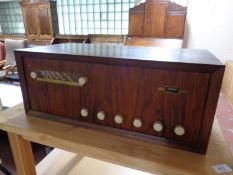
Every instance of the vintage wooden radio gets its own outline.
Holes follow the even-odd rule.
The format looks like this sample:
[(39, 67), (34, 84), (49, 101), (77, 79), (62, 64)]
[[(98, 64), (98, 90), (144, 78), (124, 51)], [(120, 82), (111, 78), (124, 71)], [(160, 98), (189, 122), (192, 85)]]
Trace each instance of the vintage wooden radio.
[(200, 153), (206, 152), (215, 112), (224, 71), (224, 66), (218, 59), (208, 52), (203, 50), (175, 49), (168, 50), (161, 48), (127, 46), (92, 44), (73, 44), (69, 43), (33, 48), (23, 49), (15, 51), (17, 64), (22, 88), (25, 109), (27, 113), (32, 116), (66, 122), (87, 127), (95, 128), (117, 134), (143, 139)]

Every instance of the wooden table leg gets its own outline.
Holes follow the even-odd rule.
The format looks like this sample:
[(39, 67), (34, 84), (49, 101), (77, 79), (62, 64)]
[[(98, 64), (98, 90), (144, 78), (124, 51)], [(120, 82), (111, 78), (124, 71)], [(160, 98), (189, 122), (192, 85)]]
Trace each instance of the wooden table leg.
[(35, 164), (32, 150), (31, 145), (31, 143), (19, 135), (11, 133), (8, 132), (8, 136), (10, 141), (11, 148), (15, 163), (17, 172), (18, 175), (36, 175)]

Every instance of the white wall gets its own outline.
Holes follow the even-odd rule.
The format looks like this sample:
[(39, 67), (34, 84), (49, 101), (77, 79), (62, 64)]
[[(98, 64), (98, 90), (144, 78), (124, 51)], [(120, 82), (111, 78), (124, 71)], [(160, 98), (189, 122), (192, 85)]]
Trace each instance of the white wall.
[(220, 59), (223, 63), (226, 60), (233, 60), (233, 0), (189, 0), (188, 5), (187, 19), (185, 35), (185, 45), (189, 48), (207, 49)]

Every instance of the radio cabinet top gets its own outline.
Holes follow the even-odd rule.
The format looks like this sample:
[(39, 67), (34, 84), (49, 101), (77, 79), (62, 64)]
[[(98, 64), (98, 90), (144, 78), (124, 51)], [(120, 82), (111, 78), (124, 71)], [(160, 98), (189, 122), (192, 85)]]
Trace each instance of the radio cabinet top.
[[(59, 44), (55, 45), (38, 47), (23, 49), (19, 49), (15, 52), (24, 52), (25, 54), (36, 53), (40, 53), (40, 55), (34, 55), (34, 58), (40, 57), (41, 54), (45, 55), (46, 54), (52, 55), (56, 55), (56, 59), (63, 59), (65, 55), (69, 55), (70, 59), (74, 59), (81, 62), (90, 62), (108, 64), (112, 64), (121, 65), (119, 64), (128, 65), (132, 64), (136, 66), (157, 67), (159, 63), (164, 63), (168, 66), (168, 63), (176, 63), (180, 64), (182, 63), (187, 64), (191, 64), (194, 66), (204, 66), (209, 67), (224, 66), (214, 55), (209, 52), (205, 50), (189, 49), (169, 49), (158, 47), (127, 46), (120, 45), (116, 45), (98, 44), (85, 44), (68, 43), (64, 44)], [(70, 57), (74, 55), (76, 57)]]

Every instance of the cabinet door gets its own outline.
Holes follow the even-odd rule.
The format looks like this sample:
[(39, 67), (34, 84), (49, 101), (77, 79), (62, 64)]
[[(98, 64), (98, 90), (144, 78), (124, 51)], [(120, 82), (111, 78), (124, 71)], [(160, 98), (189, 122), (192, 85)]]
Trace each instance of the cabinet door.
[(142, 33), (143, 28), (143, 24), (144, 14), (142, 13), (136, 13), (134, 14), (130, 14), (129, 21), (129, 36), (141, 36), (143, 32)]
[(36, 19), (35, 9), (31, 7), (22, 7), (23, 16), (26, 33), (26, 35), (29, 37), (33, 37), (33, 38), (38, 36), (37, 26)]
[(40, 5), (42, 6), (38, 6), (37, 10), (36, 8), (37, 13), (38, 23), (38, 32), (40, 37), (51, 37), (53, 35), (52, 26), (51, 16), (50, 7), (49, 5)]
[(147, 36), (160, 37), (164, 36), (165, 30), (166, 12), (168, 4), (169, 3), (146, 3), (145, 10), (144, 30), (144, 36)]
[(184, 34), (184, 29), (185, 19), (185, 15), (183, 14), (179, 14), (181, 15), (168, 15), (167, 22), (167, 24), (166, 37), (175, 38), (182, 38)]

